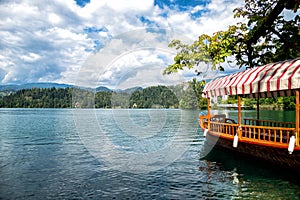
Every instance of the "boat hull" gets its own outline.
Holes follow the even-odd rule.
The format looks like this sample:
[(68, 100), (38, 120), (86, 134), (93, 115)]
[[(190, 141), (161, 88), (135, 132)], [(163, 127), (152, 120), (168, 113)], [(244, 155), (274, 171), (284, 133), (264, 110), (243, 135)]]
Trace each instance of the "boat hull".
[(206, 136), (206, 140), (207, 144), (214, 148), (219, 148), (228, 150), (232, 152), (236, 156), (240, 156), (258, 159), (262, 162), (266, 162), (272, 164), (276, 167), (286, 168), (295, 171), (300, 171), (300, 150), (295, 150), (291, 155), (286, 148), (279, 148), (266, 146), (255, 144), (251, 144), (243, 142), (238, 142), (238, 145), (235, 149), (233, 146), (233, 140), (216, 136), (209, 131)]

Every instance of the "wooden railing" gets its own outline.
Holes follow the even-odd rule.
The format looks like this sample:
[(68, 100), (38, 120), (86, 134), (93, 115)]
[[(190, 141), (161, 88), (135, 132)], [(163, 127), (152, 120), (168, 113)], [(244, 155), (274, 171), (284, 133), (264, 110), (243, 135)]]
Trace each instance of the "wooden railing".
[(284, 144), (288, 144), (289, 142), (290, 137), (294, 134), (295, 128), (277, 127), (261, 126), (243, 125), (241, 126), (242, 130), (242, 138), (247, 138), (260, 141), (264, 141)]
[(219, 132), (217, 133), (222, 133), (233, 136), (237, 133), (238, 125), (236, 124), (223, 123), (215, 122), (211, 122), (210, 125), (210, 131)]
[[(209, 121), (209, 130), (215, 132), (230, 136), (235, 136), (233, 135), (238, 134), (240, 139), (247, 140), (253, 142), (262, 142), (267, 143), (271, 145), (274, 144), (288, 144), (291, 136), (295, 134), (296, 140), (296, 146), (300, 145), (299, 144), (299, 139), (298, 135), (295, 130), (295, 124), (288, 122), (277, 122), (269, 120), (257, 120), (248, 118), (244, 119), (245, 124), (240, 125), (240, 131), (238, 131), (239, 125), (232, 120), (226, 118), (222, 115), (220, 116), (216, 115), (211, 117), (212, 121)], [(200, 126), (208, 122), (208, 116), (200, 116)], [(224, 119), (221, 123), (217, 118)], [(231, 123), (225, 123), (229, 121)], [(261, 125), (256, 125), (258, 123)]]
[(249, 118), (244, 118), (244, 123), (245, 125), (262, 126), (276, 127), (280, 127), (295, 128), (295, 123), (293, 122), (281, 122), (269, 120), (260, 120)]

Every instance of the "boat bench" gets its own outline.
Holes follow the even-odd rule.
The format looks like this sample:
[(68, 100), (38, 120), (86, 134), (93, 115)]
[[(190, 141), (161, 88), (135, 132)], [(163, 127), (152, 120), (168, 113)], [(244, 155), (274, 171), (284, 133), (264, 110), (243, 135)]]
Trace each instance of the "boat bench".
[(214, 122), (227, 123), (236, 124), (236, 123), (233, 119), (229, 118), (228, 117), (227, 119), (225, 114), (216, 114), (218, 115), (213, 115), (210, 119), (210, 121)]

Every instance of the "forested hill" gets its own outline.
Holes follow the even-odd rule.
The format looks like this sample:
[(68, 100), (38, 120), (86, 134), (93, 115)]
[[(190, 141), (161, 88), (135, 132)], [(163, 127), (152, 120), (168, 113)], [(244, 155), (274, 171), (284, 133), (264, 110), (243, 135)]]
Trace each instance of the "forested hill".
[(41, 88), (25, 89), (19, 90), (8, 95), (0, 97), (0, 107), (5, 108), (68, 108), (72, 107), (71, 103), (72, 95), (72, 90), (74, 89), (68, 88), (56, 88), (52, 87), (54, 88)]
[[(189, 83), (166, 87), (167, 86), (154, 86), (142, 89), (138, 88), (134, 91), (129, 90), (121, 91), (98, 91), (95, 93), (90, 90), (74, 88), (42, 88), (22, 89), (4, 96), (0, 96), (0, 108), (74, 108), (75, 106), (78, 108), (172, 108), (195, 109), (205, 109), (207, 105), (206, 103), (206, 99), (201, 98), (202, 85), (194, 80)], [(260, 109), (274, 109), (295, 110), (295, 96), (290, 97), (284, 97), (260, 99)], [(255, 109), (256, 103), (256, 99), (251, 99), (243, 98), (241, 103), (251, 109)], [(224, 101), (220, 97), (217, 102), (220, 104), (237, 104), (237, 99), (233, 96)], [(79, 94), (79, 98), (74, 98), (74, 94)], [(212, 107), (217, 108), (217, 105), (212, 104)]]
[[(76, 103), (84, 108), (92, 108), (95, 106), (98, 108), (106, 108), (111, 107), (111, 99), (112, 93), (111, 91), (107, 92), (103, 92), (103, 91), (95, 93), (90, 90), (74, 88), (58, 88), (52, 87), (54, 88), (39, 88), (25, 89), (19, 90), (15, 92), (12, 92), (8, 95), (0, 97), (0, 108), (74, 108)], [(72, 98), (74, 94), (79, 94), (84, 98), (80, 102), (72, 103)], [(89, 102), (91, 98), (95, 98), (95, 105)]]
[(25, 84), (19, 84), (21, 85), (16, 84), (0, 85), (0, 91), (3, 92), (9, 92), (16, 91), (24, 89), (41, 88), (64, 88), (62, 89), (73, 87), (72, 85), (67, 84), (49, 83), (27, 83)]
[[(134, 91), (121, 91), (117, 92), (109, 91), (92, 92), (91, 90), (87, 90), (75, 88), (42, 88), (22, 89), (4, 96), (0, 97), (0, 108), (74, 108), (75, 106), (78, 108), (152, 108), (179, 108), (194, 109), (198, 107), (198, 103), (197, 98), (194, 93), (192, 87), (184, 88), (183, 84), (171, 87), (161, 86), (154, 86), (143, 89), (139, 88)], [(72, 95), (77, 93), (81, 96), (80, 100), (76, 99), (76, 102), (72, 102)], [(94, 98), (93, 102), (89, 101)]]

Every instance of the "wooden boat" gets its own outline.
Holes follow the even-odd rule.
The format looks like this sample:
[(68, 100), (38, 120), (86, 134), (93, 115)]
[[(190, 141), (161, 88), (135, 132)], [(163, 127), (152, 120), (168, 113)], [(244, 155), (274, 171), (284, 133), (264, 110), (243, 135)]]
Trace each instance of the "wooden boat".
[[(259, 159), (266, 162), (274, 164), (279, 167), (289, 168), (293, 170), (300, 171), (300, 156), (299, 133), (299, 101), (300, 79), (300, 58), (269, 64), (264, 66), (253, 68), (226, 76), (217, 78), (211, 81), (205, 85), (202, 96), (207, 99), (208, 105), (207, 115), (203, 116), (199, 116), (199, 122), (200, 126), (203, 130), (206, 137), (206, 142), (214, 148), (221, 148), (226, 149), (241, 156), (248, 156)], [(296, 99), (295, 122), (282, 122), (259, 119), (259, 105), (257, 102), (257, 119), (242, 118), (243, 113), (241, 107), (241, 97), (256, 98), (259, 103), (259, 98), (285, 96), (295, 95)], [(225, 115), (215, 115), (211, 114), (210, 105), (210, 98), (225, 95), (238, 95), (238, 117), (237, 121), (229, 118)]]

